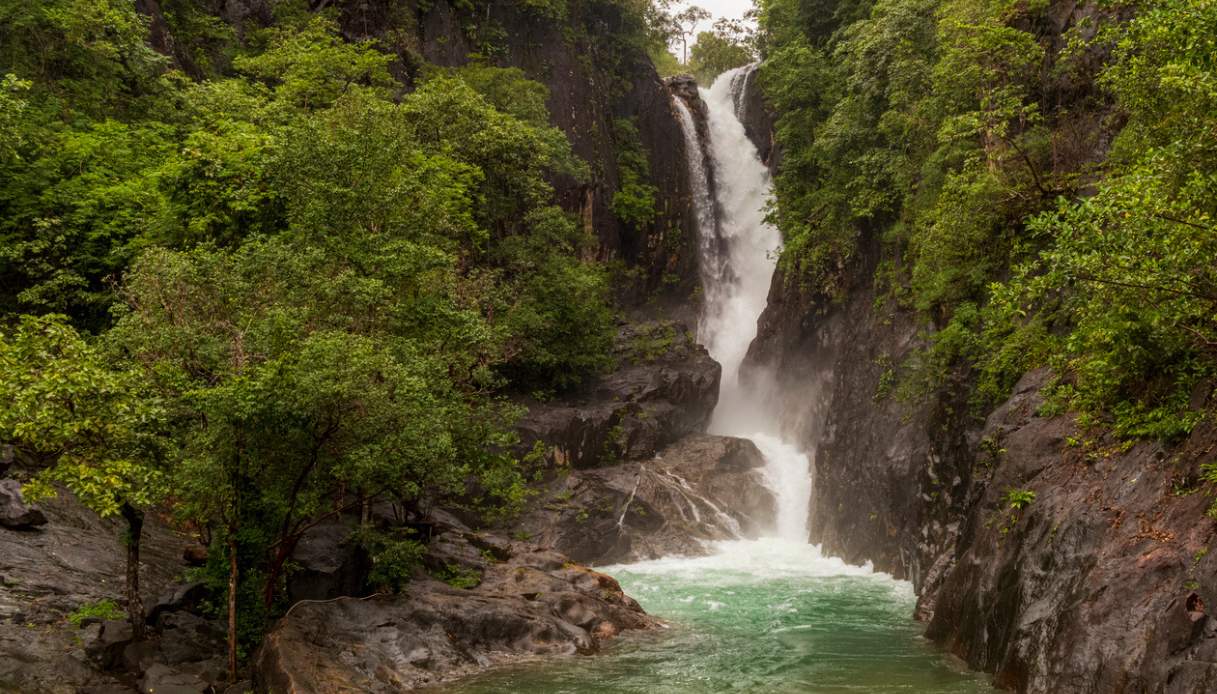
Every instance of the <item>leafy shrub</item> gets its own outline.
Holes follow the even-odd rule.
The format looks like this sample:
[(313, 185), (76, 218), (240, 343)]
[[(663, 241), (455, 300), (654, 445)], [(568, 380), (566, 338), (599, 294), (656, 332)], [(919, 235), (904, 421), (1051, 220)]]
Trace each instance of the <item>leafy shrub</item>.
[(79, 628), (85, 619), (96, 619), (105, 621), (112, 620), (120, 620), (126, 617), (125, 613), (112, 599), (104, 599), (96, 602), (84, 604), (67, 616), (67, 621), (73, 626)]

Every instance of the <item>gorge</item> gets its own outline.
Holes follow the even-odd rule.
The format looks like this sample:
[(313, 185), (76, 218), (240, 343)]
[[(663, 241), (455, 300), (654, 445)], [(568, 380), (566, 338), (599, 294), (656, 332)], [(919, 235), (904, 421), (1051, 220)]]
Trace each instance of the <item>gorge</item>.
[[(739, 536), (706, 544), (706, 556), (674, 557), (603, 567), (652, 614), (670, 621), (667, 634), (632, 638), (605, 657), (577, 663), (524, 666), (473, 679), (452, 689), (457, 692), (564, 691), (664, 692), (745, 690), (761, 691), (974, 692), (990, 690), (982, 679), (961, 673), (916, 636), (911, 585), (825, 555), (809, 541), (808, 524), (813, 472), (807, 455), (785, 437), (781, 414), (772, 410), (772, 377), (742, 383), (739, 370), (754, 335), (750, 329), (764, 307), (780, 239), (762, 217), (769, 193), (768, 174), (736, 113), (753, 65), (723, 73), (707, 91), (680, 90), (673, 98), (684, 129), (698, 222), (705, 301), (697, 335), (723, 367), (719, 398), (708, 428), (713, 434), (749, 439), (766, 461), (760, 471), (775, 500), (773, 517), (749, 537)], [(707, 127), (697, 128), (692, 112), (704, 113)], [(711, 161), (713, 176), (707, 175), (702, 159)]]
[(1217, 71), (1217, 6), (1207, 0), (758, 0), (756, 13), (691, 35), (700, 14), (649, 0), (0, 0), (0, 693), (241, 694), (248, 692), (770, 692), (1188, 694), (1217, 691), (1217, 553)]

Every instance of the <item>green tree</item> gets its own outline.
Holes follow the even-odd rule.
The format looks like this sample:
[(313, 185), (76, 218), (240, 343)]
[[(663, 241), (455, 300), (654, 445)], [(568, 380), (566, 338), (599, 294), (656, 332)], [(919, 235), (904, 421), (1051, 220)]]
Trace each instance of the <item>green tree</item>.
[(695, 5), (690, 6), (672, 16), (672, 24), (675, 34), (681, 41), (682, 51), (681, 62), (686, 65), (689, 61), (688, 41), (695, 33), (699, 24), (712, 16), (707, 10)]
[(111, 336), (131, 353), (178, 413), (183, 458), (174, 476), (183, 514), (219, 529), (228, 563), (229, 659), (235, 668), (238, 649), (238, 598), (244, 569), (255, 569), (264, 610), (274, 602), (284, 563), (301, 534), (320, 519), (338, 515), (382, 494), (411, 505), (464, 492), (466, 484), (484, 469), (503, 485), (490, 490), (510, 497), (512, 478), (499, 472), (511, 459), (490, 453), (472, 455), (454, 431), (474, 416), (465, 391), (453, 386), (445, 353), (424, 329), (406, 331), (422, 312), (442, 310), (443, 285), (420, 280), (434, 273), (425, 265), (418, 267), (417, 294), (399, 293), (405, 287), (356, 273), (351, 266), (323, 252), (282, 239), (252, 240), (234, 251), (148, 252), (134, 265), (123, 292), (125, 306)]
[(755, 60), (755, 55), (747, 44), (731, 32), (723, 30), (717, 23), (714, 30), (700, 32), (691, 51), (689, 67), (702, 85), (710, 85), (719, 74), (734, 68), (749, 64)]
[(139, 584), (140, 545), (144, 511), (162, 500), (167, 490), (165, 470), (167, 462), (166, 412), (162, 401), (152, 392), (140, 371), (115, 365), (95, 346), (85, 341), (61, 316), (22, 317), (10, 334), (0, 334), (0, 397), (7, 405), (0, 412), (0, 439), (14, 444), (19, 454), (43, 469), (24, 490), (31, 500), (55, 495), (56, 484), (68, 488), (80, 502), (103, 518), (120, 515), (126, 523), (126, 592), (128, 616), (136, 637), (144, 635), (144, 613)]

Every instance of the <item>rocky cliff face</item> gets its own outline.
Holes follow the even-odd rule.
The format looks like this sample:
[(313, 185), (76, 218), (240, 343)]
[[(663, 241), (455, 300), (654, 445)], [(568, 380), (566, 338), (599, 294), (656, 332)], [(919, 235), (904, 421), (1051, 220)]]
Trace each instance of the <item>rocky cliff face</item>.
[(775, 498), (765, 485), (761, 469), (765, 462), (756, 446), (746, 439), (705, 435), (688, 435), (649, 460), (586, 470), (563, 471), (544, 487), (528, 512), (510, 525), (542, 546), (552, 547), (579, 561), (597, 565), (703, 553), (708, 541), (758, 536), (771, 526), (775, 513)]
[(689, 328), (680, 322), (658, 321), (623, 326), (618, 334), (613, 355), (619, 366), (572, 394), (551, 401), (522, 400), (528, 412), (517, 425), (521, 440), (520, 453), (525, 454), (539, 446), (551, 468), (587, 468), (649, 458), (680, 438), (704, 430), (717, 402), (721, 368), (695, 340)]
[(743, 83), (739, 87), (736, 93), (736, 115), (744, 126), (746, 135), (755, 146), (761, 159), (772, 173), (776, 171), (780, 160), (780, 152), (775, 143), (775, 120), (773, 112), (766, 100), (762, 87), (759, 83), (759, 72), (756, 66), (750, 66), (740, 77)]
[[(696, 240), (690, 231), (695, 228), (682, 134), (672, 109), (671, 96), (643, 50), (611, 38), (626, 30), (629, 19), (618, 5), (588, 1), (569, 3), (562, 19), (547, 15), (540, 5), (500, 0), (477, 6), (476, 11), (455, 2), (402, 3), (376, 0), (342, 5), (342, 24), (349, 37), (377, 37), (399, 53), (405, 78), (412, 79), (422, 62), (443, 66), (461, 66), (475, 58), (498, 66), (521, 68), (529, 78), (548, 86), (551, 121), (569, 137), (575, 153), (592, 166), (592, 180), (582, 183), (571, 180), (555, 180), (560, 204), (578, 215), (587, 229), (600, 241), (602, 259), (620, 259), (642, 273), (628, 298), (638, 302), (660, 293), (686, 300), (696, 285)], [(651, 182), (657, 188), (655, 220), (640, 227), (618, 219), (610, 208), (613, 195), (622, 186), (614, 119), (629, 119), (636, 127), (649, 164)]]
[[(915, 405), (900, 404), (886, 393), (894, 366), (921, 344), (919, 320), (876, 299), (869, 277), (879, 254), (867, 250), (842, 303), (811, 300), (777, 279), (748, 362), (754, 373), (773, 368), (784, 382), (804, 384), (783, 394), (790, 425), (816, 456), (810, 539), (830, 553), (912, 580), (920, 596), (917, 617), (928, 622), (927, 635), (977, 669), (994, 672), (998, 685), (1029, 693), (1163, 692), (1197, 694), (1217, 688), (1217, 627), (1207, 612), (1217, 592), (1217, 563), (1208, 554), (1217, 526), (1204, 512), (1212, 499), (1200, 487), (1198, 468), (1217, 451), (1217, 432), (1210, 423), (1177, 448), (1143, 444), (1127, 449), (1092, 432), (1078, 430), (1069, 416), (1037, 417), (1044, 373), (1028, 374), (1010, 398), (983, 421), (967, 416), (967, 405), (945, 392)], [(1019, 510), (1010, 508), (1019, 491), (1035, 493)]]
[(970, 476), (977, 422), (967, 420), (965, 407), (945, 394), (914, 407), (896, 401), (887, 390), (896, 366), (923, 345), (921, 319), (877, 298), (870, 278), (880, 257), (877, 243), (863, 249), (842, 303), (807, 296), (777, 275), (745, 366), (753, 376), (778, 374), (782, 383), (800, 385), (780, 389), (786, 426), (815, 455), (810, 527), (813, 542), (822, 543), (825, 551), (854, 563), (873, 562), (877, 569), (911, 581), (919, 589), (926, 570), (950, 540), (950, 529), (958, 523)]
[(1126, 446), (1093, 433), (1077, 430), (1068, 416), (1038, 417), (1046, 374), (1034, 371), (1021, 381), (1012, 397), (989, 416), (980, 440), (976, 470), (955, 547), (940, 556), (921, 597), (922, 614), (932, 614), (927, 635), (965, 659), (972, 667), (995, 672), (998, 684), (1023, 692), (1210, 692), (1217, 688), (1217, 625), (1207, 612), (1217, 593), (1217, 559), (1208, 555), (1217, 527), (1204, 513), (1212, 500), (1199, 489), (1199, 466), (1217, 450), (1217, 428), (1210, 422), (1198, 428), (1182, 446), (1168, 450), (1157, 444)]
[[(905, 405), (890, 396), (901, 363), (923, 345), (928, 321), (878, 295), (873, 278), (884, 253), (874, 229), (864, 230), (839, 299), (809, 295), (778, 273), (745, 368), (756, 379), (777, 375), (782, 391), (788, 426), (814, 455), (815, 481), (811, 523), (812, 541), (852, 562), (874, 561), (876, 568), (912, 580), (920, 596), (917, 617), (928, 622), (927, 635), (978, 669), (995, 672), (997, 684), (1023, 692), (1208, 692), (1217, 687), (1212, 654), (1217, 632), (1207, 611), (1217, 584), (1217, 567), (1207, 550), (1217, 526), (1204, 512), (1211, 500), (1200, 488), (1198, 466), (1217, 449), (1217, 433), (1210, 424), (1170, 450), (1145, 443), (1128, 449), (1093, 432), (1079, 431), (1068, 416), (1037, 417), (1044, 373), (1029, 373), (1002, 406), (976, 417), (964, 399), (969, 374), (958, 371), (942, 391)], [(1092, 82), (1044, 74), (1050, 103), (1074, 123), (1108, 123)], [(1051, 59), (1061, 47), (1065, 28), (1092, 20), (1097, 6), (1085, 3), (1052, 3), (1049, 25), (1036, 30)], [(1053, 164), (1064, 168), (1102, 159), (1111, 134), (1096, 124)], [(758, 147), (769, 145), (760, 120), (747, 128)]]

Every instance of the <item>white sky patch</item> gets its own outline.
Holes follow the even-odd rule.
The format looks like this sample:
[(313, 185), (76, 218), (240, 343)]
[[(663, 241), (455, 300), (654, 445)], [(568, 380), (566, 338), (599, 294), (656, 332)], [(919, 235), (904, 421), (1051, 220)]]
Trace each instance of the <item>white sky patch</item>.
[[(673, 15), (691, 5), (696, 5), (710, 12), (712, 16), (710, 20), (703, 20), (698, 26), (697, 32), (710, 30), (715, 20), (721, 18), (742, 19), (745, 12), (752, 10), (755, 4), (753, 0), (686, 0), (682, 2), (674, 3), (670, 11)], [(695, 43), (696, 31), (694, 36), (689, 42), (690, 47)], [(679, 47), (676, 52), (679, 58)]]

